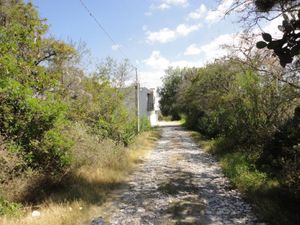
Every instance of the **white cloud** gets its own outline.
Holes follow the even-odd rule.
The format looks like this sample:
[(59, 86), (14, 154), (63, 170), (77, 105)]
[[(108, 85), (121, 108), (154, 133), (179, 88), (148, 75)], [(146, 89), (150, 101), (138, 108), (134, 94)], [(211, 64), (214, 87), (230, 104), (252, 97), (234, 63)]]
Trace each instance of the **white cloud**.
[(146, 39), (148, 43), (153, 43), (157, 42), (162, 43), (166, 43), (174, 40), (179, 37), (183, 37), (188, 35), (193, 32), (199, 30), (202, 26), (201, 24), (193, 25), (180, 24), (173, 30), (168, 28), (164, 28), (158, 31), (150, 32), (152, 31), (146, 31)]
[(197, 61), (187, 60), (180, 60), (172, 61), (161, 55), (160, 51), (156, 50), (154, 50), (147, 59), (143, 60), (144, 65), (148, 67), (150, 71), (160, 72), (161, 75), (163, 75), (165, 70), (169, 67), (181, 67), (179, 68), (188, 67), (198, 67), (203, 66), (203, 62), (204, 62), (202, 59)]
[(199, 55), (201, 53), (201, 49), (199, 47), (198, 48), (196, 44), (190, 44), (192, 45), (188, 46), (184, 53), (184, 55)]
[(201, 4), (199, 8), (194, 11), (190, 13), (189, 12), (188, 19), (198, 19), (202, 18), (206, 15), (207, 11), (207, 7), (203, 4)]
[(111, 45), (113, 46), (111, 47), (113, 51), (115, 51), (119, 50), (122, 46), (118, 44), (113, 44), (115, 45)]
[[(242, 44), (242, 39), (243, 33), (241, 32), (239, 33), (223, 34), (217, 37), (210, 42), (206, 44), (202, 45), (192, 44), (185, 49), (184, 55), (188, 56), (195, 55), (203, 55), (205, 62), (227, 55), (230, 51), (223, 48), (224, 45), (231, 46), (242, 46), (246, 47), (247, 44), (244, 41)], [(264, 32), (270, 33), (273, 37), (277, 38), (282, 36), (282, 32), (278, 31), (278, 27), (282, 22), (282, 18), (279, 17), (273, 20), (264, 26), (261, 30), (257, 28), (253, 31), (254, 35), (254, 42), (262, 40), (261, 33)]]
[(156, 51), (153, 51), (149, 57), (150, 58), (145, 59), (144, 62), (147, 66), (149, 66), (158, 70), (163, 70), (167, 68), (170, 64), (170, 61), (162, 56), (161, 55), (159, 51), (155, 50)]
[(163, 11), (171, 8), (172, 7), (185, 7), (189, 6), (188, 0), (155, 0), (158, 2), (155, 4), (151, 4), (148, 10), (143, 14), (146, 16), (152, 16), (154, 10), (159, 10)]
[(162, 10), (164, 10), (170, 8), (170, 5), (166, 4), (167, 3), (163, 3), (159, 5), (158, 8)]
[(232, 0), (223, 0), (217, 8), (216, 10), (209, 10), (205, 18), (209, 23), (214, 23), (219, 21), (224, 17), (226, 13), (230, 8), (233, 5), (234, 1)]
[(162, 0), (160, 4), (159, 4), (157, 8), (161, 10), (163, 10), (171, 8), (172, 6), (176, 6), (185, 7), (188, 5), (188, 0)]
[(203, 56), (203, 61), (206, 62), (222, 57), (228, 54), (230, 52), (222, 47), (225, 45), (229, 45), (238, 44), (241, 39), (241, 34), (239, 33), (237, 34), (224, 34), (217, 37), (210, 42), (203, 45), (200, 45), (192, 44), (185, 49), (184, 55), (188, 56), (195, 55), (200, 55), (200, 53), (202, 58)]
[(156, 51), (152, 51), (152, 52), (148, 58), (142, 61), (143, 65), (144, 63), (145, 68), (139, 72), (140, 77), (141, 85), (144, 86), (152, 88), (154, 87), (161, 86), (162, 84), (161, 78), (163, 77), (165, 69), (169, 68), (170, 62), (167, 58), (163, 57), (159, 51), (155, 50)]
[(162, 43), (166, 43), (171, 41), (175, 39), (176, 37), (176, 32), (168, 28), (164, 28), (156, 32), (152, 32), (148, 31), (146, 33), (147, 37), (146, 37), (148, 42), (151, 43), (158, 42)]
[(164, 75), (166, 69), (171, 66), (174, 67), (181, 67), (179, 68), (188, 67), (198, 67), (203, 66), (203, 62), (202, 60), (194, 61), (190, 61), (182, 60), (172, 61), (161, 55), (160, 51), (154, 50), (147, 59), (143, 60), (143, 62), (146, 68), (139, 72), (142, 85), (146, 86), (147, 87), (154, 87), (161, 86), (162, 82), (161, 83), (161, 79)]
[(183, 68), (186, 67), (201, 67), (207, 62), (216, 58), (222, 57), (229, 52), (221, 49), (220, 46), (226, 44), (234, 43), (237, 39), (236, 35), (232, 34), (225, 34), (221, 35), (212, 41), (204, 45), (200, 46), (193, 44), (188, 47), (183, 55), (196, 55), (201, 54), (198, 60), (188, 60), (182, 59), (173, 61), (163, 56), (160, 51), (156, 50), (151, 53), (149, 57), (143, 60), (144, 67), (142, 71), (140, 71), (140, 77), (143, 85), (149, 87), (156, 87), (161, 85), (161, 79), (165, 73), (164, 71), (170, 66)]
[(190, 34), (192, 32), (196, 31), (202, 26), (201, 24), (193, 25), (191, 25), (181, 24), (177, 26), (176, 29), (176, 33), (180, 36), (186, 36)]
[(139, 71), (139, 75), (141, 86), (145, 87), (152, 88), (158, 87), (162, 85), (162, 81), (161, 78), (162, 78), (164, 74), (164, 70), (154, 70), (148, 69), (150, 70), (145, 70)]
[(206, 61), (207, 61), (225, 56), (228, 52), (227, 50), (222, 48), (223, 45), (232, 45), (238, 41), (239, 41), (239, 35), (235, 34), (224, 34), (219, 36), (207, 44), (200, 46), (201, 53), (204, 53)]
[[(240, 40), (241, 42), (242, 33), (229, 33), (220, 35), (209, 42), (202, 45), (192, 44), (187, 47), (184, 53), (185, 56), (198, 55), (197, 60), (187, 60), (187, 58), (183, 58), (179, 60), (172, 60), (162, 55), (160, 51), (156, 50), (152, 52), (148, 58), (144, 59), (141, 63), (142, 68), (143, 68), (140, 72), (141, 81), (144, 86), (149, 87), (156, 87), (162, 85), (161, 79), (164, 75), (166, 70), (169, 66), (176, 67), (201, 67), (206, 63), (210, 62), (215, 59), (225, 56), (230, 53), (230, 51), (221, 47), (227, 45), (236, 45), (241, 46)], [(277, 26), (282, 22), (282, 18), (277, 18), (279, 19), (274, 20), (267, 24), (263, 28), (264, 32), (268, 32), (272, 34), (272, 36), (277, 33)], [(255, 34), (260, 34), (263, 32), (259, 29), (255, 30)], [(254, 39), (260, 40), (263, 38), (259, 35)], [(242, 57), (242, 54), (237, 56)]]

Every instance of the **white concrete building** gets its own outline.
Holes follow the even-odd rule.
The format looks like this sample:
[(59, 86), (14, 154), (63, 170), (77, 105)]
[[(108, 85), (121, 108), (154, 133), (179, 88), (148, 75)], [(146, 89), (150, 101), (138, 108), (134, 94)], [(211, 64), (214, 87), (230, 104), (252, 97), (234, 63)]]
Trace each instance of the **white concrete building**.
[[(156, 111), (154, 106), (155, 102), (155, 89), (150, 89), (143, 87), (141, 87), (139, 91), (139, 111), (140, 119), (144, 118), (148, 118), (152, 127), (158, 125), (158, 112)], [(135, 112), (136, 108), (136, 96), (135, 87), (124, 88), (125, 96), (125, 101), (126, 105), (130, 111)]]
[(140, 88), (139, 96), (140, 102), (140, 108), (139, 106), (140, 112), (140, 118), (147, 116), (148, 120), (149, 119), (151, 126), (157, 126), (158, 120), (158, 114), (155, 110), (154, 106), (155, 102), (154, 93), (155, 89), (149, 89), (142, 87), (144, 88)]

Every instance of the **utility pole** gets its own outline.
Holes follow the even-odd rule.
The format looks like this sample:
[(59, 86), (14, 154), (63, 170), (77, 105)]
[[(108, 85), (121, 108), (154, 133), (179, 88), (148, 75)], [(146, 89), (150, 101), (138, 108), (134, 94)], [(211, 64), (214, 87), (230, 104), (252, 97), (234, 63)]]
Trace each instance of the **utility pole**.
[(137, 133), (141, 132), (140, 131), (140, 114), (139, 105), (140, 104), (139, 100), (140, 102), (139, 98), (140, 86), (138, 78), (137, 68), (135, 68), (136, 76), (136, 123)]

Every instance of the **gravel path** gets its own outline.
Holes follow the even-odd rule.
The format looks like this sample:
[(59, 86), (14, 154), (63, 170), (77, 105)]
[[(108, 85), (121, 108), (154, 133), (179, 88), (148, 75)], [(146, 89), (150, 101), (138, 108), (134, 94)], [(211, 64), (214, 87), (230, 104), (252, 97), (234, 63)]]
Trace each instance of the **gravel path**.
[(162, 127), (162, 137), (159, 141), (156, 148), (147, 156), (146, 161), (137, 168), (136, 172), (132, 174), (127, 188), (122, 191), (116, 201), (112, 203), (108, 210), (109, 214), (108, 220), (110, 224), (119, 225), (167, 225), (176, 224), (180, 225), (197, 224), (205, 225), (212, 224), (216, 225), (223, 224), (233, 225), (238, 224), (264, 224), (258, 222), (251, 211), (251, 207), (243, 201), (240, 194), (236, 191), (231, 189), (228, 181), (224, 176), (216, 161), (208, 154), (198, 147), (190, 137), (188, 132), (179, 126)]

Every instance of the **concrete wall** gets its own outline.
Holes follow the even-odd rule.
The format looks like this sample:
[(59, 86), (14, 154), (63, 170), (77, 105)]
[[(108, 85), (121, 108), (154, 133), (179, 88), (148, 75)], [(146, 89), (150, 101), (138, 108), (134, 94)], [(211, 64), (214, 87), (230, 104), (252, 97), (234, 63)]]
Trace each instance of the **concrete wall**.
[[(143, 87), (141, 87), (139, 93), (140, 104), (139, 106), (140, 114), (140, 118), (146, 117), (149, 119), (151, 126), (157, 126), (158, 117), (157, 113), (154, 108), (154, 101), (155, 103), (154, 96), (154, 89), (150, 89)], [(124, 89), (125, 96), (125, 103), (128, 108), (129, 112), (135, 113), (135, 87), (132, 87)]]
[(146, 116), (149, 119), (151, 126), (157, 126), (158, 118), (158, 116), (154, 109), (154, 101), (155, 103), (154, 96), (154, 89), (148, 89), (143, 87), (141, 88), (140, 89), (139, 95), (140, 99), (140, 108), (139, 106), (140, 112), (140, 118), (142, 118)]

